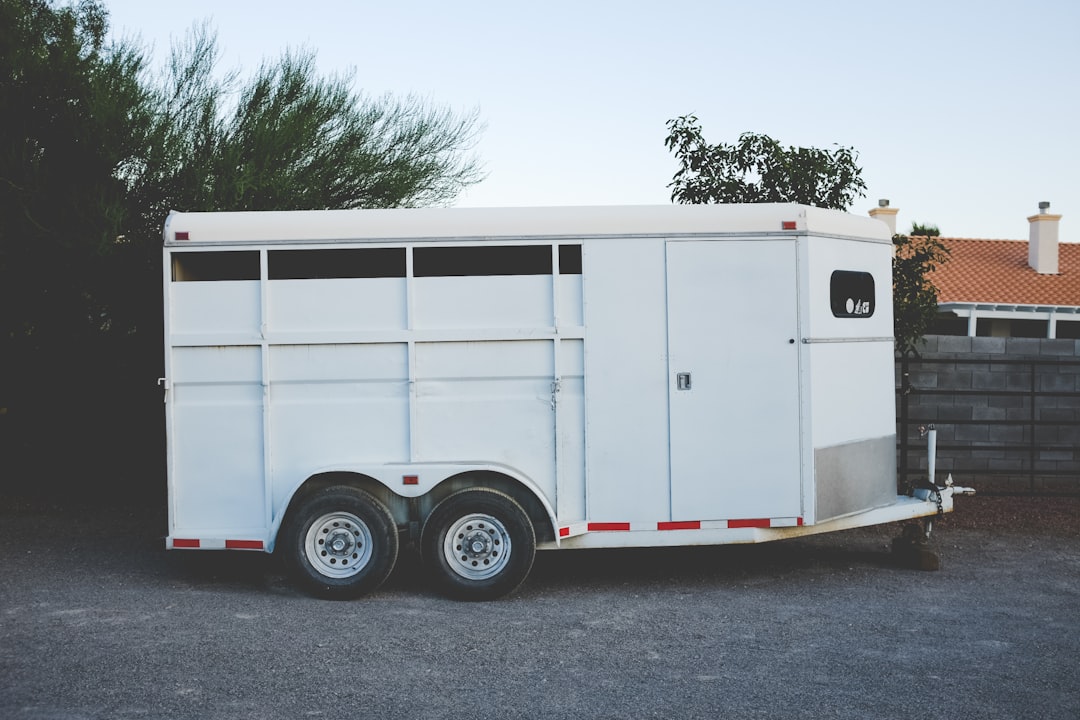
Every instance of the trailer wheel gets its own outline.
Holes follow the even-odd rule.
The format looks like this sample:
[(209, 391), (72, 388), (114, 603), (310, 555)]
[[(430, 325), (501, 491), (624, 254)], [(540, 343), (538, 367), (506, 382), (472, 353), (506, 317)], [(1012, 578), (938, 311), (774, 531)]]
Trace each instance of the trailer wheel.
[(534, 528), (525, 511), (512, 497), (496, 490), (480, 488), (460, 491), (446, 498), (434, 509), (424, 526), (421, 541), (422, 554), (437, 586), (447, 595), (466, 600), (490, 600), (511, 593), (523, 583), (532, 567), (536, 545)]
[(399, 542), (395, 522), (386, 507), (369, 493), (355, 488), (341, 486), (328, 488), (304, 500), (282, 529), (282, 543), (285, 563), (300, 585), (316, 596), (332, 599), (345, 599), (357, 597), (375, 590), (390, 574), (397, 558)]

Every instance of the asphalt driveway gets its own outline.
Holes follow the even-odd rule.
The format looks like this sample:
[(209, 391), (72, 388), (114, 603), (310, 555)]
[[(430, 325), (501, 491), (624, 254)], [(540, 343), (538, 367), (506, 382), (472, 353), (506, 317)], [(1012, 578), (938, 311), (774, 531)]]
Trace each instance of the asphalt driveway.
[(47, 720), (146, 718), (662, 718), (1078, 718), (1080, 710), (1080, 498), (1024, 499), (965, 497), (935, 533), (943, 568), (935, 573), (896, 568), (887, 549), (896, 525), (756, 546), (651, 550), (568, 551), (541, 554), (527, 583), (512, 597), (484, 604), (447, 601), (429, 588), (419, 563), (406, 552), (388, 583), (376, 595), (350, 602), (315, 601), (296, 590), (273, 559), (260, 554), (164, 552), (165, 517), (160, 508), (142, 505), (63, 505), (0, 499), (0, 718)]

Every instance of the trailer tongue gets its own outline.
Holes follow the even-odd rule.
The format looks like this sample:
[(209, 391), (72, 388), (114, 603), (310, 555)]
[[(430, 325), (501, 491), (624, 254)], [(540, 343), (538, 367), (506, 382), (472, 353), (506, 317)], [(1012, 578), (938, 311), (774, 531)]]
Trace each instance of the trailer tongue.
[[(919, 521), (905, 526), (901, 535), (893, 541), (893, 549), (902, 563), (916, 565), (925, 569), (936, 569), (937, 560), (927, 561), (926, 556), (931, 552), (927, 546), (935, 519), (954, 510), (954, 496), (975, 495), (975, 488), (956, 486), (950, 473), (941, 485), (928, 481), (911, 490), (909, 495), (900, 495), (890, 504), (813, 524), (770, 519), (748, 519), (732, 521), (692, 521), (645, 523), (579, 523), (560, 527), (561, 547), (597, 548), (604, 547), (666, 546), (757, 543), (900, 522)], [(930, 477), (934, 477), (936, 461), (936, 431), (930, 426), (928, 438), (928, 463)], [(594, 539), (586, 536), (593, 533), (632, 533), (624, 544), (610, 536)], [(540, 548), (555, 547), (552, 542)]]

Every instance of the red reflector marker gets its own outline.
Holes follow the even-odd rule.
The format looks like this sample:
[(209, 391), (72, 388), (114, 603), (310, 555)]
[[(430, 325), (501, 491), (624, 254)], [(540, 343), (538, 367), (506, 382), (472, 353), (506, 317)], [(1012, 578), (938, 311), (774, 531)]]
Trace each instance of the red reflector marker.
[(173, 539), (173, 548), (200, 548), (200, 539)]
[(236, 549), (259, 550), (263, 550), (263, 542), (258, 540), (226, 540), (226, 549)]
[(176, 241), (189, 241), (189, 231), (177, 231), (174, 236)]
[(768, 519), (741, 519), (737, 520), (728, 520), (728, 527), (732, 529), (739, 528), (771, 528), (771, 521)]
[(782, 230), (795, 230), (797, 227), (796, 221), (782, 221)]
[(419, 480), (417, 475), (404, 475), (403, 478), (403, 485), (419, 485)]
[(589, 532), (618, 531), (630, 531), (630, 522), (590, 522), (587, 527)]
[(662, 531), (677, 530), (696, 530), (700, 529), (700, 521), (673, 521), (669, 522), (659, 522), (657, 529)]

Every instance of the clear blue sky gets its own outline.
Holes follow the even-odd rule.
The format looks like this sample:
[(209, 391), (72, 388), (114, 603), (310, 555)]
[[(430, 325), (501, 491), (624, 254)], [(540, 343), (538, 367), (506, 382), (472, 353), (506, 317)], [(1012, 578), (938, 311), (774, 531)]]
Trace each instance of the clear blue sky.
[(850, 210), (863, 214), (885, 197), (900, 210), (897, 229), (908, 230), (912, 221), (937, 224), (950, 236), (1025, 239), (1039, 200), (1051, 201), (1051, 212), (1062, 214), (1061, 239), (1080, 242), (1080, 2), (1074, 0), (864, 1), (548, 0), (544, 2), (415, 0), (375, 1), (188, 0), (166, 3), (141, 0), (106, 0), (114, 35), (141, 40), (159, 64), (166, 59), (171, 40), (180, 39), (197, 22), (209, 19), (223, 52), (223, 69), (240, 68), (242, 77), (288, 48), (314, 50), (322, 73), (354, 72), (356, 88), (372, 95), (413, 93), (464, 113), (476, 108), (486, 128), (476, 148), (488, 177), (457, 200), (461, 206), (510, 206), (668, 203), (675, 162), (663, 144), (666, 119), (696, 113), (710, 142), (733, 142), (744, 130), (769, 134), (785, 145), (855, 147), (869, 190)]

